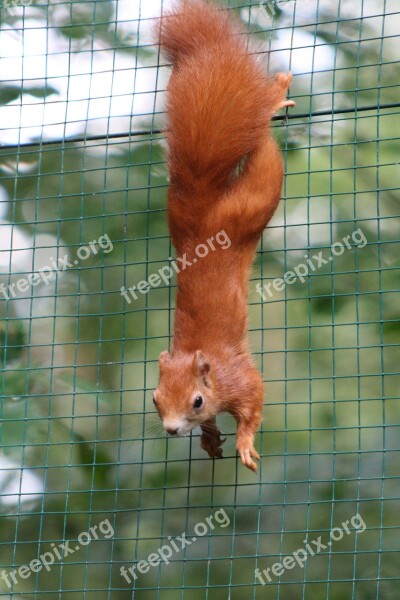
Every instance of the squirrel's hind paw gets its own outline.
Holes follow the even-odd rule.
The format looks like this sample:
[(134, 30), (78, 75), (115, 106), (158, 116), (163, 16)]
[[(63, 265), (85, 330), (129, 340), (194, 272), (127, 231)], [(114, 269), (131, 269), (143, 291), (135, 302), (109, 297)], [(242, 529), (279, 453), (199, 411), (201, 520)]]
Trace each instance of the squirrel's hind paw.
[(289, 107), (293, 107), (297, 104), (292, 100), (285, 99), (293, 78), (292, 73), (286, 73), (280, 72), (275, 75), (275, 85), (279, 87), (283, 98), (274, 108), (274, 112), (278, 111), (282, 108)]

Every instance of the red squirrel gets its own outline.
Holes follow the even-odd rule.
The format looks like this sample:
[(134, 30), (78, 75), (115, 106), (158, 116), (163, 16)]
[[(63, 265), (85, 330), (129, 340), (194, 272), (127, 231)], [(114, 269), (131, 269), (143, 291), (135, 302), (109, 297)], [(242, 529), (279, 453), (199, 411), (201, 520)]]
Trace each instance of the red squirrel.
[[(244, 465), (256, 472), (257, 466), (253, 458), (260, 458), (254, 447), (254, 437), (261, 423), (263, 400), (263, 383), (251, 357), (247, 336), (248, 322), (247, 310), (248, 280), (258, 240), (279, 203), (283, 174), (281, 154), (269, 130), (270, 117), (281, 108), (295, 104), (286, 98), (292, 75), (280, 73), (273, 77), (266, 75), (257, 57), (250, 53), (241, 23), (206, 1), (190, 0), (181, 2), (178, 8), (159, 19), (157, 34), (162, 50), (173, 66), (167, 90), (167, 137), (170, 184), (168, 195), (168, 219), (170, 234), (178, 256), (186, 256), (191, 266), (179, 272), (172, 349), (161, 353), (159, 359), (160, 379), (152, 398), (166, 431), (171, 435), (186, 436), (197, 425), (202, 429), (201, 446), (212, 457), (221, 457), (223, 440), (216, 423), (216, 415), (224, 411), (232, 414), (237, 423), (237, 450)], [(224, 249), (220, 247), (199, 259), (195, 248), (212, 238), (222, 230), (232, 243)]]

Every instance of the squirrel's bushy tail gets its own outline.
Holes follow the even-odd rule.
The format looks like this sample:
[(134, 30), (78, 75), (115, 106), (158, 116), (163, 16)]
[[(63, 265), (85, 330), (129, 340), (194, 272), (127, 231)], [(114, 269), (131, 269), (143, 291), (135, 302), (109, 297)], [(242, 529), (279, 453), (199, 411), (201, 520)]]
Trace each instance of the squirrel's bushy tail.
[(199, 186), (203, 189), (224, 186), (240, 160), (258, 146), (263, 136), (267, 135), (267, 125), (279, 97), (279, 90), (275, 88), (273, 79), (267, 76), (255, 56), (251, 55), (247, 45), (247, 38), (239, 22), (229, 17), (226, 11), (199, 0), (184, 0), (175, 11), (162, 17), (159, 32), (160, 45), (174, 66), (168, 87), (167, 110), (167, 137), (169, 149), (169, 167), (172, 185), (190, 190)]

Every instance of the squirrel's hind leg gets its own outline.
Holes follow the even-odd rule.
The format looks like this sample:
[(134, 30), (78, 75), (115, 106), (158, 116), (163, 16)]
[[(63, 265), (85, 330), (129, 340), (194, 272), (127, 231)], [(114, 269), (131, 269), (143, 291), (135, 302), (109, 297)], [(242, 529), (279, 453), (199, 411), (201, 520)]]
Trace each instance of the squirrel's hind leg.
[(275, 86), (279, 87), (281, 99), (274, 107), (273, 110), (274, 113), (285, 107), (293, 107), (297, 104), (292, 100), (288, 100), (286, 97), (293, 78), (292, 73), (286, 73), (280, 72), (275, 75)]

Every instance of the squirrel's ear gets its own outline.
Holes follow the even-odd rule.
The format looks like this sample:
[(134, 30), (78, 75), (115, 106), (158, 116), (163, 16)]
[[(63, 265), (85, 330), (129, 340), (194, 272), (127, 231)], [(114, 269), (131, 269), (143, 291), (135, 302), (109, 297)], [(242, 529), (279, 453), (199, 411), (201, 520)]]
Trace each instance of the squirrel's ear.
[(168, 351), (164, 351), (160, 353), (159, 358), (159, 365), (161, 371), (170, 361), (171, 357)]
[(194, 357), (193, 361), (193, 365), (195, 372), (196, 376), (202, 377), (206, 385), (207, 383), (207, 378), (210, 372), (211, 368), (210, 364), (205, 358), (200, 350), (197, 350)]

